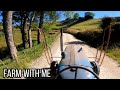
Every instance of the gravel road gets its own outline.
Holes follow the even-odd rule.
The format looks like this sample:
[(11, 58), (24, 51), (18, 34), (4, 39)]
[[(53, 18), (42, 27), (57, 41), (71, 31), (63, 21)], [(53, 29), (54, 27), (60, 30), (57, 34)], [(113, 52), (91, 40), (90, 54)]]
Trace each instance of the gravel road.
[[(120, 79), (120, 66), (116, 61), (112, 59), (107, 56), (105, 56), (104, 60), (100, 68), (100, 76), (99, 74), (100, 79)], [(91, 47), (87, 45), (83, 42), (82, 41), (77, 39), (73, 36), (71, 34), (63, 33), (64, 48), (64, 50), (66, 46), (70, 44), (74, 44), (81, 45), (81, 47), (82, 47), (85, 54), (89, 57), (95, 57), (97, 49), (96, 51), (96, 49)], [(44, 52), (43, 55), (39, 58), (34, 61), (30, 64), (30, 68), (44, 68), (49, 67), (49, 65), (45, 57)], [(61, 53), (60, 50), (60, 39), (58, 36), (58, 38), (53, 44), (51, 47), (52, 54), (53, 58), (53, 60), (57, 60), (59, 63), (61, 55), (59, 54)], [(90, 58), (90, 60), (94, 60), (94, 58)]]

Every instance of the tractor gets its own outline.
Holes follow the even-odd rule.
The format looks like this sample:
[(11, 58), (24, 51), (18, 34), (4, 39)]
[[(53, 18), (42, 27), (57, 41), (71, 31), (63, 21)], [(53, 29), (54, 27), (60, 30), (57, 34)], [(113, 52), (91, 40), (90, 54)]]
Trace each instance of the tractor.
[(100, 68), (97, 62), (95, 61), (90, 61), (88, 57), (85, 54), (83, 48), (79, 45), (68, 45), (65, 49), (64, 51), (63, 48), (63, 28), (61, 28), (60, 31), (61, 35), (60, 33), (60, 38), (61, 54), (61, 59), (59, 63), (56, 61), (52, 61), (51, 65), (50, 66), (51, 71), (50, 73), (52, 77), (52, 78), (57, 79), (99, 79)]

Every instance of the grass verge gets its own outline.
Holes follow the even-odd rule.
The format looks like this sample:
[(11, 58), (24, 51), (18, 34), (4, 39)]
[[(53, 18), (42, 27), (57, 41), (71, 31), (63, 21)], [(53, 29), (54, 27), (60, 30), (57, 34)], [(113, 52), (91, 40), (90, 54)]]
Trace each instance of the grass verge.
[(116, 48), (118, 49), (108, 49), (106, 53), (107, 55), (117, 61), (118, 61), (119, 65), (120, 63), (120, 49)]

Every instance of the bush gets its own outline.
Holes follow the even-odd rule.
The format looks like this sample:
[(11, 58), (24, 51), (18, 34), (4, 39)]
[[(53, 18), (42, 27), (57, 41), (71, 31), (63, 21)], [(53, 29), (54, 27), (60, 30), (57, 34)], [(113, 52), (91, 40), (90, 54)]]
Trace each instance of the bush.
[(120, 24), (119, 23), (114, 25), (113, 24), (112, 28), (114, 31), (115, 32), (119, 32), (120, 30)]
[(73, 18), (75, 19), (79, 19), (79, 14), (77, 13), (75, 13)]
[(103, 30), (104, 29), (110, 25), (110, 23), (114, 22), (116, 20), (114, 18), (110, 17), (104, 17), (103, 19), (102, 17), (102, 22), (100, 26)]
[(80, 32), (76, 33), (75, 37), (84, 41), (90, 45), (94, 47), (98, 46), (97, 45), (97, 44), (101, 45), (102, 36), (101, 32), (93, 31), (89, 30), (89, 31)]
[(83, 22), (85, 19), (84, 17), (79, 17), (79, 21)]
[(85, 15), (85, 20), (93, 19), (95, 15), (93, 12), (86, 12)]
[[(119, 43), (120, 41), (120, 36), (119, 38), (120, 32), (120, 24), (118, 23), (119, 24), (114, 24), (111, 26), (112, 30), (110, 39), (109, 44), (109, 48), (110, 48), (116, 45), (116, 43)], [(105, 29), (105, 41), (107, 41), (108, 37), (109, 28), (107, 28), (111, 23), (116, 22), (116, 18), (106, 17), (105, 16), (102, 20), (101, 26), (100, 26), (104, 31)], [(117, 45), (118, 47), (120, 46), (118, 45)]]
[(119, 43), (120, 41), (120, 36), (119, 38), (120, 32), (120, 24), (116, 24), (112, 26), (112, 30), (113, 28), (111, 35), (111, 41), (114, 45), (114, 43)]
[(120, 22), (120, 17), (115, 17), (116, 21), (119, 22)]
[(91, 16), (85, 16), (85, 20), (93, 19), (93, 17)]

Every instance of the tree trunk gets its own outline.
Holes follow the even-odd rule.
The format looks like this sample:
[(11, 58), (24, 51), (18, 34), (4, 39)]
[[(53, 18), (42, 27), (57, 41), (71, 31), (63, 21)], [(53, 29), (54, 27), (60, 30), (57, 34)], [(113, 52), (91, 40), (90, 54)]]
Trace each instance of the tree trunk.
[(23, 15), (24, 15), (21, 11), (21, 19), (20, 23), (21, 25), (20, 26), (21, 32), (22, 42), (23, 47), (24, 45), (24, 38), (23, 25)]
[(12, 16), (13, 12), (11, 11), (3, 11), (3, 25), (5, 36), (6, 42), (10, 55), (12, 59), (17, 60), (17, 50), (15, 46), (13, 38), (12, 25)]
[(40, 29), (41, 31), (43, 28), (43, 23), (44, 15), (44, 11), (43, 11), (41, 12), (40, 13), (40, 19), (38, 32), (37, 38), (38, 40), (38, 44), (42, 41), (42, 37)]
[(40, 44), (41, 40), (41, 33), (39, 28), (37, 32), (37, 34), (38, 32), (37, 37), (38, 44)]
[(24, 50), (27, 46), (28, 41), (27, 38), (27, 16), (25, 14), (23, 22), (22, 34), (23, 40), (23, 44)]
[(27, 45), (28, 42), (27, 37), (27, 21), (28, 17), (27, 12), (23, 11), (22, 10), (20, 14), (21, 18), (21, 24), (20, 22), (21, 26), (21, 30), (22, 40), (22, 44), (24, 48), (25, 49)]
[(28, 38), (29, 48), (32, 48), (32, 42), (31, 33), (31, 29), (29, 29), (28, 32)]
[(32, 48), (32, 44), (31, 31), (31, 26), (35, 16), (35, 12), (33, 12), (33, 16), (31, 17), (30, 22), (28, 33), (28, 38), (29, 48)]

